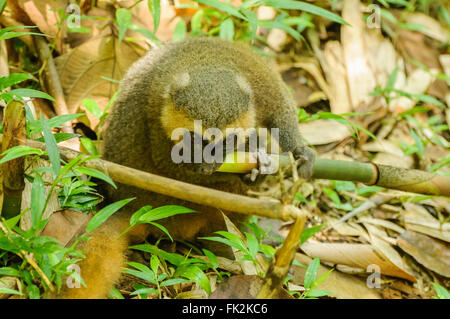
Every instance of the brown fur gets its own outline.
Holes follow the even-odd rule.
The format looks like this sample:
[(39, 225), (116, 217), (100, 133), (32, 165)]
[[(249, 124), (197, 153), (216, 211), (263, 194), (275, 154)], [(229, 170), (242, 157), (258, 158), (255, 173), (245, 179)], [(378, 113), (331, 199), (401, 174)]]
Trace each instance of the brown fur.
[[(172, 161), (170, 155), (174, 143), (169, 139), (172, 128), (190, 126), (193, 120), (202, 120), (204, 128), (213, 127), (224, 129), (228, 127), (275, 127), (280, 129), (280, 145), (283, 151), (297, 152), (305, 149), (298, 128), (294, 102), (278, 74), (270, 68), (270, 62), (254, 53), (247, 46), (213, 38), (193, 38), (184, 41), (167, 44), (150, 52), (132, 66), (122, 81), (119, 94), (109, 116), (104, 138), (103, 158), (127, 166), (191, 183), (240, 194), (246, 194), (248, 187), (241, 178), (232, 174), (215, 173), (207, 176), (200, 174)], [(89, 288), (65, 289), (63, 298), (94, 298), (105, 297), (112, 285), (118, 281), (126, 247), (133, 234), (118, 239), (117, 235), (128, 226), (128, 219), (133, 212), (145, 205), (156, 207), (171, 204), (182, 205), (194, 209), (199, 213), (176, 216), (161, 221), (175, 239), (195, 240), (198, 235), (205, 235), (224, 227), (221, 212), (214, 208), (202, 206), (120, 184), (118, 190), (109, 189), (108, 194), (111, 201), (132, 197), (137, 197), (113, 218), (100, 228), (83, 247), (87, 257), (81, 264), (81, 274)], [(160, 231), (151, 227), (141, 227), (134, 231), (134, 236), (142, 238), (149, 234), (160, 235)], [(236, 221), (243, 217), (235, 214), (227, 213)]]

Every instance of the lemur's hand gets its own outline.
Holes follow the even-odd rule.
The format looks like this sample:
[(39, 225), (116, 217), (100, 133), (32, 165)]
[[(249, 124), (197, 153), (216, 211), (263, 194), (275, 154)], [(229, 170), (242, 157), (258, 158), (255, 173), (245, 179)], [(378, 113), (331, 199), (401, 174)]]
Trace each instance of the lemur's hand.
[(315, 160), (316, 156), (315, 152), (310, 148), (306, 146), (298, 146), (293, 152), (294, 159), (296, 159), (298, 163), (298, 171), (299, 177), (303, 178), (304, 179), (309, 179), (312, 177), (314, 165)]
[[(266, 176), (275, 172), (274, 169), (275, 168), (274, 163), (271, 162), (272, 160), (271, 156), (266, 153), (265, 150), (261, 150), (255, 153), (257, 160), (258, 164), (258, 168), (252, 169), (251, 173), (243, 175), (242, 179), (244, 183), (250, 186), (254, 186), (259, 184), (263, 182)], [(275, 167), (278, 168), (278, 165)]]

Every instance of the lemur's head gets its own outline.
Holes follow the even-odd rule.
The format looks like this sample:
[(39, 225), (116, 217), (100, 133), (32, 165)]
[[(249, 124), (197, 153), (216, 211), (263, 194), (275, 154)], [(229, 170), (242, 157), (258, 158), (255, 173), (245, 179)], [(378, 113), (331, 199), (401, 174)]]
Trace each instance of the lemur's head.
[[(256, 119), (253, 101), (253, 93), (250, 85), (245, 77), (230, 69), (212, 66), (198, 66), (188, 71), (175, 75), (165, 94), (161, 115), (161, 123), (168, 137), (178, 144), (183, 137), (179, 133), (172, 135), (178, 129), (183, 128), (189, 131), (193, 141), (194, 134), (198, 134), (204, 146), (212, 141), (224, 144), (227, 139), (227, 129), (238, 128), (245, 130), (256, 127)], [(207, 164), (202, 161), (202, 165), (193, 165), (194, 170), (206, 174), (210, 174), (218, 167), (216, 163)], [(218, 138), (217, 130), (221, 132), (222, 138)], [(227, 152), (234, 151), (227, 148)], [(199, 140), (197, 137), (197, 145)]]

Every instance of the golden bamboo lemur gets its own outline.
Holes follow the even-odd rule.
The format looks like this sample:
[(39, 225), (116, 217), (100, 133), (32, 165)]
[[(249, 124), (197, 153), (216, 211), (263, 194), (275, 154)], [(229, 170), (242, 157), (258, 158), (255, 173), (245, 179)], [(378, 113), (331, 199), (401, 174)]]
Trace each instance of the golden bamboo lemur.
[[(176, 164), (171, 158), (171, 151), (175, 142), (171, 140), (172, 130), (182, 127), (193, 130), (195, 120), (202, 120), (202, 127), (223, 129), (236, 127), (244, 129), (262, 127), (279, 129), (279, 144), (283, 152), (291, 151), (297, 157), (302, 156), (307, 159), (300, 169), (300, 174), (307, 178), (311, 176), (314, 159), (314, 152), (303, 144), (299, 133), (295, 103), (280, 76), (270, 66), (269, 61), (253, 52), (248, 46), (214, 38), (193, 38), (168, 44), (150, 52), (131, 67), (121, 83), (120, 92), (108, 118), (109, 122), (105, 129), (103, 159), (127, 166), (191, 183), (245, 195), (249, 187), (238, 175), (213, 173), (217, 165), (211, 164), (191, 165)], [(172, 204), (181, 205), (194, 209), (199, 213), (176, 216), (162, 221), (174, 238), (192, 240), (198, 235), (205, 235), (224, 227), (220, 212), (214, 208), (202, 206), (120, 184), (118, 190), (107, 191), (111, 201), (132, 197), (137, 198), (103, 224), (84, 245), (85, 258), (80, 264), (81, 274), (88, 288), (64, 288), (62, 298), (104, 298), (118, 280), (125, 261), (125, 252), (131, 237), (144, 239), (147, 235), (157, 233), (157, 229), (141, 225), (126, 236), (118, 236), (129, 224), (129, 215), (145, 205), (158, 206)], [(235, 220), (240, 217), (231, 213)]]

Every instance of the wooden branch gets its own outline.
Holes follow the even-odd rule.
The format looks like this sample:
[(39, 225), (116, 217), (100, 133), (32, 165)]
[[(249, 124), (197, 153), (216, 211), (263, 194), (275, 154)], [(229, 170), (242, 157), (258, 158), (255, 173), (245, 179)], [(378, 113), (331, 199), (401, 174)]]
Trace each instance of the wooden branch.
[[(45, 76), (48, 92), (55, 100), (53, 104), (57, 115), (67, 114), (69, 113), (64, 94), (61, 84), (51, 52), (45, 39), (41, 36), (34, 36), (34, 41), (39, 53), (40, 60), (41, 60), (44, 66)], [(67, 133), (73, 133), (73, 130), (69, 121), (67, 124), (68, 126), (63, 127), (63, 131)]]
[[(253, 215), (284, 220), (295, 219), (302, 214), (299, 209), (292, 205), (284, 205), (279, 200), (261, 199), (253, 198), (246, 196), (234, 194), (187, 183), (150, 173), (141, 171), (111, 162), (99, 159), (85, 161), (82, 165), (88, 167), (96, 169), (106, 174), (112, 179), (117, 182), (153, 192), (188, 201), (199, 204), (213, 207), (242, 214)], [(62, 160), (69, 161), (81, 155), (87, 157), (86, 155), (64, 147), (58, 146)], [(45, 144), (40, 142), (30, 140), (26, 140), (25, 144), (42, 150), (46, 150)]]

